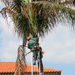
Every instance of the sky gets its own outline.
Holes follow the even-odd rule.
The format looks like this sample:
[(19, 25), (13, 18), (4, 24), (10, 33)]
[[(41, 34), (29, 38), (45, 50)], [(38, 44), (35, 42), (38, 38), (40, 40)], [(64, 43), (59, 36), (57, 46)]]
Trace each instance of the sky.
[[(43, 38), (41, 39), (40, 37), (40, 42), (39, 40), (40, 45), (45, 53), (44, 52), (43, 59), (43, 65), (46, 67), (58, 69), (62, 70), (61, 71), (61, 75), (75, 75), (75, 33), (70, 27), (71, 23), (65, 22), (67, 23), (61, 22), (55, 24), (57, 24), (57, 28), (56, 26), (52, 31), (47, 34), (46, 34), (45, 38)], [(20, 38), (18, 38), (17, 33), (15, 36), (15, 34), (12, 27), (8, 25), (7, 24), (6, 20), (3, 18), (2, 17), (1, 13), (0, 16), (0, 62), (10, 62), (8, 61), (12, 62), (16, 61), (17, 56), (17, 52), (18, 46), (22, 44), (22, 39)], [(25, 57), (27, 58), (26, 61), (29, 64), (31, 64), (31, 53)], [(3, 6), (4, 8), (4, 6), (0, 1), (0, 11)], [(26, 52), (29, 52), (30, 50), (26, 48)], [(12, 23), (11, 24), (12, 26)], [(68, 26), (65, 26), (66, 25)]]

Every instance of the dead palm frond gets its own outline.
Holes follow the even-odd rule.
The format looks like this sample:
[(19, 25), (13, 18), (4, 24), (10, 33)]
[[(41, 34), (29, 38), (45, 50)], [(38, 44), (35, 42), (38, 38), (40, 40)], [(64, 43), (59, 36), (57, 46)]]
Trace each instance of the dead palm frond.
[[(14, 75), (24, 75), (24, 72), (26, 68), (25, 59), (23, 47), (21, 44), (18, 48), (18, 53), (16, 63), (16, 67)], [(25, 67), (23, 67), (24, 64)]]

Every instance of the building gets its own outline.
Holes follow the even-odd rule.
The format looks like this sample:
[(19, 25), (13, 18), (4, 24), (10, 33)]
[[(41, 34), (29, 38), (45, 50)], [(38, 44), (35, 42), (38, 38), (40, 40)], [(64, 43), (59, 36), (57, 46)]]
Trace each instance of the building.
[[(16, 67), (16, 62), (0, 62), (0, 75), (13, 75), (15, 71)], [(44, 67), (44, 75), (61, 75), (61, 70), (52, 68)], [(31, 75), (31, 65), (27, 64), (26, 69), (25, 71), (26, 75)], [(33, 73), (34, 75), (38, 75), (38, 70), (37, 72), (38, 67), (37, 66), (33, 66)]]

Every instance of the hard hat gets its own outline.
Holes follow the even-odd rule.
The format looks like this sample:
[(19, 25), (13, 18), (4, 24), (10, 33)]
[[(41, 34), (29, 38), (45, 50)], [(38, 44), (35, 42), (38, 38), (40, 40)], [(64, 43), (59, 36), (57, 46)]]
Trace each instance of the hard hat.
[(32, 38), (28, 36), (27, 39), (28, 40), (30, 40)]

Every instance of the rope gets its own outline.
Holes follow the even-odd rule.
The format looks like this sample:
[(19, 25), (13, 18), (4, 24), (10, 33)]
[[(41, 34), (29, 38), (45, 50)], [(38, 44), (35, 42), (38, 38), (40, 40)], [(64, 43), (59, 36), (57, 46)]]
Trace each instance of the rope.
[(32, 51), (28, 52), (25, 56), (31, 52)]

